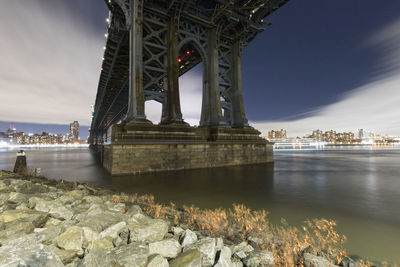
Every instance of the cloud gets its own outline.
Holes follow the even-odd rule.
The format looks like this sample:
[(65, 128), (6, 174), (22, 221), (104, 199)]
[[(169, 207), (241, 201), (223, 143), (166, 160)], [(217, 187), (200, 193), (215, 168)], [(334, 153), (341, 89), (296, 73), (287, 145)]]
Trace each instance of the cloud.
[(91, 125), (90, 105), (94, 102), (97, 86), (105, 37), (97, 33), (88, 24), (77, 18), (72, 9), (65, 8), (60, 1), (47, 1), (46, 4), (37, 0), (22, 0), (14, 1), (10, 0), (0, 8), (0, 39), (0, 97), (1, 101), (0, 110), (0, 120), (5, 121), (51, 123), (64, 124), (77, 119), (83, 125)]
[(253, 126), (261, 131), (264, 136), (270, 129), (287, 129), (289, 136), (301, 136), (308, 134), (317, 129), (328, 130), (332, 129), (342, 131), (357, 131), (357, 129), (364, 129), (368, 131), (373, 131), (377, 133), (399, 135), (400, 133), (400, 19), (375, 34), (364, 43), (370, 49), (378, 49), (381, 53), (381, 60), (376, 67), (379, 74), (375, 79), (367, 84), (343, 94), (340, 100), (335, 103), (319, 108), (310, 112), (307, 117), (298, 120), (280, 121), (252, 122)]

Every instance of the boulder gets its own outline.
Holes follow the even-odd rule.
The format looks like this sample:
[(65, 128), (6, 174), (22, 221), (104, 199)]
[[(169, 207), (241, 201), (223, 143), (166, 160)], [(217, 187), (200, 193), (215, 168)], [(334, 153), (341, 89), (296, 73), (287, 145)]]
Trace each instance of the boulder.
[(114, 248), (113, 243), (110, 238), (106, 238), (104, 239), (100, 239), (94, 240), (90, 243), (88, 247), (87, 246), (88, 251), (90, 251), (94, 249), (108, 250)]
[(166, 221), (159, 219), (152, 219), (146, 216), (140, 214), (136, 214), (138, 215), (133, 216), (133, 220), (129, 223), (130, 236), (130, 240), (134, 242), (153, 242), (162, 240), (168, 231), (168, 224)]
[(18, 266), (41, 267), (60, 267), (64, 266), (60, 259), (48, 246), (38, 243), (35, 238), (34, 235), (30, 234), (16, 239), (0, 247), (0, 266)]
[(117, 248), (113, 249), (110, 254), (113, 259), (114, 266), (137, 267), (145, 267), (149, 255), (149, 251), (148, 246), (143, 244), (137, 243), (131, 243), (131, 244)]
[(34, 225), (30, 222), (19, 222), (17, 223), (13, 222), (11, 223), (5, 224), (5, 229), (1, 231), (0, 232), (0, 242), (3, 243), (7, 240), (12, 239), (18, 238), (22, 235), (32, 233), (34, 229)]
[(249, 256), (247, 258), (243, 259), (244, 264), (249, 267), (268, 266), (274, 266), (274, 262), (275, 262), (274, 256), (272, 252), (254, 251), (255, 252), (251, 252)]
[(112, 240), (117, 238), (121, 232), (125, 229), (127, 229), (127, 225), (126, 222), (123, 221), (109, 227), (100, 233), (100, 238), (103, 238), (110, 237)]
[(230, 248), (225, 246), (225, 248), (224, 246), (220, 252), (219, 257), (217, 263), (213, 266), (218, 267), (230, 267), (233, 265), (231, 259), (231, 257), (232, 253)]
[(305, 253), (303, 254), (305, 267), (336, 267), (336, 265), (335, 265), (325, 258), (313, 255), (314, 254), (307, 253)]
[(76, 251), (78, 255), (82, 255), (83, 254), (82, 245), (83, 247), (84, 236), (84, 232), (82, 228), (75, 226), (71, 226), (73, 227), (70, 227), (63, 233), (58, 237), (56, 241), (58, 247), (67, 250), (72, 250)]
[(109, 252), (106, 251), (106, 252), (100, 249), (93, 249), (95, 250), (91, 250), (88, 254), (86, 254), (82, 261), (77, 265), (80, 267), (107, 267), (112, 266), (112, 263), (113, 259)]
[(148, 256), (148, 259), (146, 267), (169, 267), (168, 261), (160, 255), (156, 254)]
[(250, 252), (254, 251), (254, 248), (250, 245), (249, 245), (245, 242), (243, 242), (233, 247), (232, 251), (233, 253), (234, 254), (241, 259), (243, 259), (247, 257), (250, 253)]
[(190, 245), (194, 243), (198, 240), (196, 233), (188, 229), (181, 234), (180, 239), (181, 245), (184, 247), (188, 245)]
[(169, 266), (172, 267), (201, 267), (202, 265), (202, 253), (197, 249), (190, 249), (178, 255), (178, 257), (169, 262)]
[(3, 223), (13, 222), (18, 220), (19, 221), (31, 222), (35, 227), (42, 227), (47, 221), (49, 217), (48, 213), (32, 210), (7, 210), (0, 214), (0, 221), (5, 222)]
[(88, 203), (102, 204), (103, 202), (103, 201), (100, 197), (91, 195), (87, 195), (89, 196), (85, 196), (82, 200), (87, 202)]
[(12, 204), (19, 204), (27, 201), (27, 196), (18, 192), (10, 192), (9, 195), (8, 202)]
[(172, 227), (172, 231), (174, 235), (182, 235), (180, 234), (184, 232), (184, 229), (180, 227)]
[(42, 243), (43, 243), (47, 245), (54, 243), (54, 239), (55, 241), (63, 231), (64, 230), (60, 227), (56, 226), (51, 226), (53, 227), (43, 228), (35, 228), (34, 232), (35, 232), (37, 240)]
[(103, 205), (96, 204), (92, 204), (88, 210), (84, 212), (73, 217), (75, 219), (79, 221), (78, 226), (91, 228), (97, 232), (101, 232), (110, 226), (114, 225), (122, 221), (127, 222), (129, 218), (124, 214), (120, 212), (116, 212), (110, 211)]
[(143, 214), (143, 212), (141, 208), (139, 207), (141, 206), (136, 205), (132, 205), (127, 208), (127, 210), (125, 214), (130, 217), (131, 217), (137, 214)]
[(51, 200), (47, 200), (40, 198), (34, 197), (29, 199), (29, 203), (28, 206), (33, 208), (38, 211), (47, 212), (53, 217), (62, 220), (69, 220), (72, 218), (73, 214), (72, 210), (69, 208), (58, 202)]
[(191, 249), (197, 249), (201, 252), (202, 256), (202, 262), (203, 266), (212, 266), (214, 263), (217, 250), (216, 249), (216, 239), (207, 237), (207, 238), (202, 239), (192, 244), (185, 247), (184, 248), (184, 252)]
[(173, 239), (167, 239), (162, 241), (154, 242), (149, 244), (149, 254), (158, 254), (165, 258), (169, 258), (169, 259), (177, 257), (177, 256), (181, 251), (181, 246), (177, 240)]
[(58, 247), (54, 246), (50, 246), (50, 248), (60, 259), (64, 265), (68, 264), (72, 262), (77, 258), (76, 251), (72, 250), (67, 250), (59, 249)]
[(100, 238), (100, 234), (88, 227), (82, 227), (83, 232), (84, 234), (84, 238), (83, 247), (86, 248), (95, 240), (101, 239)]

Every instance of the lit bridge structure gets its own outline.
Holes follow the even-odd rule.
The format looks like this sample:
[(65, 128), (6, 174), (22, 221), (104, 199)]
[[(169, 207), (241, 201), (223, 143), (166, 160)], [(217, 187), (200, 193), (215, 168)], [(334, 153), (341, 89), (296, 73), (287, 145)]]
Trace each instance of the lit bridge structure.
[[(285, 4), (287, 0), (105, 0), (110, 12), (106, 42), (89, 138), (90, 144), (101, 152), (103, 164), (113, 174), (132, 174), (144, 172), (212, 167), (272, 162), (272, 146), (259, 136), (259, 132), (248, 125), (243, 100), (241, 55), (243, 47), (253, 40), (269, 23), (265, 21), (268, 16)], [(203, 86), (201, 115), (199, 127), (191, 127), (184, 121), (180, 106), (179, 87), (179, 77), (202, 62), (203, 64)], [(146, 119), (145, 101), (154, 100), (162, 104), (162, 112), (159, 125), (154, 125)]]

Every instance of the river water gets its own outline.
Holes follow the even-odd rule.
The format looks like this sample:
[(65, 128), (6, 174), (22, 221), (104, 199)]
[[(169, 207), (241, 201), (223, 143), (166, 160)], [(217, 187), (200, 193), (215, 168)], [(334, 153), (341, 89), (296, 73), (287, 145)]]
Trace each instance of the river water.
[[(392, 147), (349, 147), (310, 151), (304, 150), (275, 152), (275, 164), (196, 170), (132, 176), (112, 177), (100, 166), (95, 155), (88, 148), (77, 148), (37, 149), (27, 150), (28, 168), (40, 167), (43, 175), (51, 178), (90, 183), (126, 192), (149, 193), (153, 194), (159, 202), (168, 203), (172, 201), (179, 205), (192, 204), (205, 208), (230, 207), (232, 203), (242, 203), (254, 209), (265, 209), (269, 211), (269, 218), (274, 223), (278, 223), (281, 217), (285, 218), (290, 224), (299, 225), (308, 218), (326, 218), (335, 220), (338, 224), (338, 230), (349, 238), (346, 245), (350, 253), (364, 256), (379, 261), (385, 260), (400, 263), (400, 150)], [(0, 169), (12, 170), (16, 156), (16, 150), (4, 150), (0, 151)]]

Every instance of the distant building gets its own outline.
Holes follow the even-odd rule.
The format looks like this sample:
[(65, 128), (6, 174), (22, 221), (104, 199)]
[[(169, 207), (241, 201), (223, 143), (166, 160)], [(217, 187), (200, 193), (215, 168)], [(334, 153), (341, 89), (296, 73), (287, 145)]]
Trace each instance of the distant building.
[(287, 138), (287, 134), (286, 130), (280, 129), (282, 130), (272, 130), (268, 132), (268, 139), (280, 139)]
[(362, 139), (364, 136), (364, 130), (363, 129), (359, 129), (358, 131), (358, 135), (359, 139)]
[(73, 121), (75, 122), (70, 123), (70, 134), (72, 141), (76, 141), (80, 139), (79, 136), (79, 125), (78, 121)]
[(318, 129), (318, 130), (313, 131), (313, 134), (312, 132), (311, 138), (312, 138), (318, 141), (322, 141), (323, 139), (323, 131), (322, 131)]

